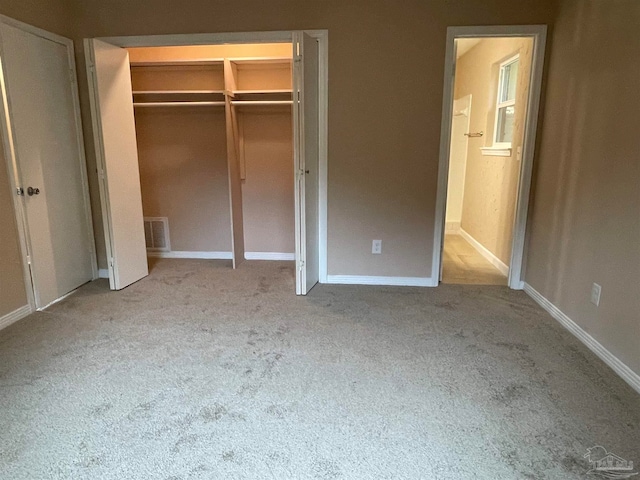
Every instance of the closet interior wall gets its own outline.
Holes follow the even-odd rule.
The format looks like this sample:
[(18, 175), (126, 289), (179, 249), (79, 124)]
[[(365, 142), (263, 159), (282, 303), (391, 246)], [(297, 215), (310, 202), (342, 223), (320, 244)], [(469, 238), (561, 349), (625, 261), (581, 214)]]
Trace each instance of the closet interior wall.
[(131, 64), (144, 217), (167, 217), (170, 234), (169, 248), (165, 248), (161, 256), (231, 258), (231, 251), (249, 259), (294, 259), (294, 191), (291, 83), (291, 44), (261, 44), (257, 45), (128, 48)]

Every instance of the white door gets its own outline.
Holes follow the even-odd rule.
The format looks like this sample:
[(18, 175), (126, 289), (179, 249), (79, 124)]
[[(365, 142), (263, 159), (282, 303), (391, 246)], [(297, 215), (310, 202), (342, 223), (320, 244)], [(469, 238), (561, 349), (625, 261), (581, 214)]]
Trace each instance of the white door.
[(13, 143), (13, 163), (16, 186), (23, 191), (23, 215), (36, 307), (40, 309), (94, 278), (95, 262), (93, 237), (86, 176), (86, 169), (79, 116), (73, 47), (70, 40), (3, 18), (0, 29), (2, 40), (2, 66), (4, 74), (6, 99), (8, 104), (7, 135)]
[(296, 294), (305, 295), (319, 280), (319, 75), (319, 49), (317, 40), (303, 32), (295, 32), (293, 45), (295, 65), (294, 72), (294, 141), (296, 180), (296, 258), (298, 263), (296, 267)]
[(454, 101), (451, 136), (446, 211), (446, 223), (447, 227), (459, 227), (462, 217), (462, 213), (467, 160), (468, 142), (468, 136), (464, 134), (469, 133), (471, 105), (471, 94)]
[(90, 81), (90, 94), (102, 209), (111, 288), (118, 291), (148, 275), (141, 192), (133, 104), (129, 56), (126, 50), (98, 40), (86, 40), (85, 45)]

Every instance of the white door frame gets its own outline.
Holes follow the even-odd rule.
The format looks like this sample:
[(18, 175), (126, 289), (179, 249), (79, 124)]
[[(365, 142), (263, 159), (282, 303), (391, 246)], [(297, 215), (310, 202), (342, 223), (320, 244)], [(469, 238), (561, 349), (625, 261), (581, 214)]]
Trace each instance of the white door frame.
[[(14, 133), (10, 115), (12, 102), (4, 77), (4, 59), (3, 44), (0, 33), (0, 83), (1, 93), (0, 106), (2, 110), (0, 117), (3, 141), (3, 150), (10, 184), (14, 201), (14, 211), (19, 239), (28, 304), (32, 312), (36, 310), (35, 291), (36, 287), (32, 279), (30, 264), (30, 256), (31, 246), (26, 217), (25, 198), (17, 193), (21, 185), (21, 173), (15, 147)], [(92, 248), (92, 260), (93, 280), (98, 279), (98, 271), (95, 247), (95, 243), (88, 182), (77, 80), (77, 76), (73, 41), (67, 38), (13, 19), (0, 14), (0, 22), (53, 42), (63, 45), (67, 48), (68, 59), (76, 128), (76, 138), (79, 154), (81, 179), (83, 183), (83, 196), (88, 233)]]
[(546, 25), (516, 25), (514, 26), (479, 26), (449, 27), (447, 31), (441, 132), (434, 232), (434, 243), (432, 263), (432, 287), (439, 284), (444, 236), (446, 202), (450, 147), (451, 128), (455, 73), (455, 39), (465, 38), (518, 37), (529, 37), (533, 39), (533, 49), (529, 93), (524, 135), (522, 158), (518, 187), (508, 282), (508, 286), (513, 289), (524, 289), (523, 267), (527, 220), (532, 173), (541, 89), (547, 29)]
[[(327, 283), (327, 207), (328, 161), (328, 30), (303, 30), (309, 35), (317, 39), (319, 44), (319, 195), (319, 277), (320, 283)], [(293, 43), (293, 31), (272, 31), (270, 32), (241, 32), (198, 34), (182, 34), (108, 37), (98, 37), (97, 39), (123, 48), (204, 45), (258, 43)]]

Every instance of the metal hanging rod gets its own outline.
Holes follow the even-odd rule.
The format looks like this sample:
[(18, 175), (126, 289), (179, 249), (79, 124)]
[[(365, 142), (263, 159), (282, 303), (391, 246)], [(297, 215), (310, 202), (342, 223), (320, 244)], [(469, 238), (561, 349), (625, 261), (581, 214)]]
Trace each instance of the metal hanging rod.
[(481, 132), (465, 133), (464, 135), (470, 138), (482, 137), (484, 134), (484, 132), (483, 131), (479, 131)]

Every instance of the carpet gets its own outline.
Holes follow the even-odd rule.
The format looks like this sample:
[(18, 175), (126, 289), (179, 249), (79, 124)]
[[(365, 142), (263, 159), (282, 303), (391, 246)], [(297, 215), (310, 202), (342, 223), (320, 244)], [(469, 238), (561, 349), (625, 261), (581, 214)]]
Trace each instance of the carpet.
[(284, 262), (247, 262), (234, 272), (225, 261), (165, 259), (154, 262), (150, 276), (121, 291), (111, 293), (105, 280), (94, 281), (44, 312), (37, 312), (0, 332), (0, 479), (17, 479), (584, 479), (590, 466), (583, 455), (596, 444), (640, 465), (640, 396), (523, 293), (498, 286), (444, 285), (434, 288), (317, 285), (307, 297), (295, 297), (293, 264)]

